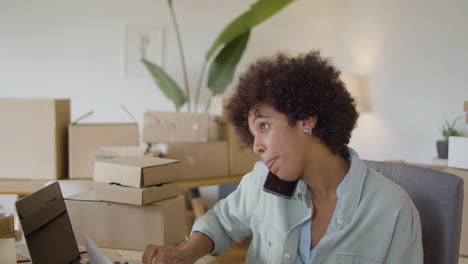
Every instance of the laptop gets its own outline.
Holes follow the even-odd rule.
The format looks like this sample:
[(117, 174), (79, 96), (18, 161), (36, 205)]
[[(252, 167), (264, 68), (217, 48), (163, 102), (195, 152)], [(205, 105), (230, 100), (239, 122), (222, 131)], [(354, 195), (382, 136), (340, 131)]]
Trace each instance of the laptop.
[(16, 206), (17, 211), (31, 259), (34, 264), (135, 264), (142, 264), (141, 260), (121, 261), (112, 261), (105, 257), (91, 239), (86, 235), (84, 235), (86, 248), (88, 252), (89, 260), (82, 260), (79, 251), (65, 204), (61, 191), (59, 183), (55, 182), (17, 201)]

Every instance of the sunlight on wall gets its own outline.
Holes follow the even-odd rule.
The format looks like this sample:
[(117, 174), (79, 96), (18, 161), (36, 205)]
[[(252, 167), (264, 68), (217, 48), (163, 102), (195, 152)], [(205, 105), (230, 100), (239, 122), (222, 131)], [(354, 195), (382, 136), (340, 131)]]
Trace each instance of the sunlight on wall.
[[(357, 126), (353, 132), (349, 146), (355, 149), (359, 154), (361, 158), (366, 159), (379, 160), (388, 159), (388, 157), (382, 154), (381, 148), (386, 145), (398, 144), (397, 137), (390, 132), (392, 131), (384, 121), (372, 112), (361, 113), (358, 121)], [(396, 154), (394, 157), (398, 158)]]

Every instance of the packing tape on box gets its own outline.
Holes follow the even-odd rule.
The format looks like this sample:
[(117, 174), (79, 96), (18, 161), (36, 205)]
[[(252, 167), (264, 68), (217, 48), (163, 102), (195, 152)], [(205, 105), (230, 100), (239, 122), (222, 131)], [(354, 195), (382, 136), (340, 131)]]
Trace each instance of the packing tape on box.
[(12, 214), (0, 213), (0, 236), (10, 234), (14, 232), (14, 218)]
[(22, 234), (20, 230), (17, 230), (9, 234), (4, 235), (0, 235), (0, 239), (10, 238), (14, 238), (17, 242), (21, 240), (22, 238)]

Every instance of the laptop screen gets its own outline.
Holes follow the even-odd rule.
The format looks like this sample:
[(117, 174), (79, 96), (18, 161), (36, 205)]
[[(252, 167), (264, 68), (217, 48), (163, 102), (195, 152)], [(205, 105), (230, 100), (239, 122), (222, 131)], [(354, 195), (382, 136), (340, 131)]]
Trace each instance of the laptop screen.
[(55, 182), (21, 199), (16, 202), (16, 207), (29, 251), (31, 257), (31, 261), (35, 264), (52, 264), (79, 263), (80, 259), (79, 250), (75, 238), (69, 217), (58, 182)]

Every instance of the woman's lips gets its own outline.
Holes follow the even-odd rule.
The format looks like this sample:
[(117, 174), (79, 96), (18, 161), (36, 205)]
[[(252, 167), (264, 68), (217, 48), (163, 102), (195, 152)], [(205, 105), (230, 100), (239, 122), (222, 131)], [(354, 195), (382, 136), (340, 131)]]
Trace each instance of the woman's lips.
[(268, 169), (271, 169), (275, 163), (277, 159), (277, 158), (278, 157), (274, 158), (269, 161), (268, 162), (266, 165)]

